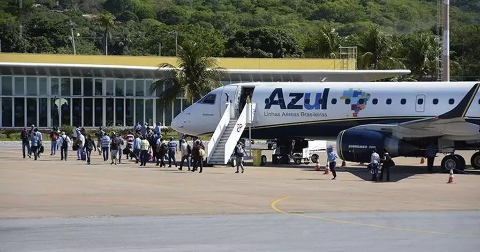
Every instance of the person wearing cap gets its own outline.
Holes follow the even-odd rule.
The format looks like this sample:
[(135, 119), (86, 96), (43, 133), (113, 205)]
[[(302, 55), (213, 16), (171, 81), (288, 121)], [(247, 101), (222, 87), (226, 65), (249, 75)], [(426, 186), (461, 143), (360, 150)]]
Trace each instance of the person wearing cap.
[(332, 180), (335, 180), (337, 175), (336, 172), (335, 168), (336, 166), (336, 158), (338, 158), (338, 157), (337, 153), (333, 151), (333, 146), (329, 146), (327, 149), (327, 162), (329, 166), (330, 171), (331, 171), (333, 176)]
[(386, 173), (386, 180), (387, 182), (390, 181), (390, 167), (394, 166), (395, 164), (390, 155), (388, 152), (388, 151), (385, 147), (384, 152), (382, 159), (382, 163), (379, 180), (382, 181), (384, 173)]

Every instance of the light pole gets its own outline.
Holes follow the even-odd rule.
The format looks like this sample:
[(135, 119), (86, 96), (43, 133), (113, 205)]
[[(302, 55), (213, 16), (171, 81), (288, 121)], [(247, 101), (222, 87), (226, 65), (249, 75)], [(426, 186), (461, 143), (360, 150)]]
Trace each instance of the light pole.
[(168, 35), (174, 35), (175, 37), (175, 52), (176, 54), (174, 55), (178, 56), (178, 32), (176, 30), (168, 32)]
[(75, 23), (74, 22), (70, 20), (69, 23), (71, 35), (72, 46), (73, 48), (74, 55), (76, 55), (76, 50), (75, 41), (73, 29), (75, 25)]
[(159, 44), (159, 49), (158, 47), (159, 51), (159, 56), (161, 56), (161, 51), (162, 45), (160, 41)]

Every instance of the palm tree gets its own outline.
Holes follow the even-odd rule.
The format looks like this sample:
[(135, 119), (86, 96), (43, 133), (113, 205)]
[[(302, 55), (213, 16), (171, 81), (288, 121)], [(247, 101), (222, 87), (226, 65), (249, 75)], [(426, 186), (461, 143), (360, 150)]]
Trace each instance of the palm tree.
[(108, 55), (108, 37), (110, 33), (110, 30), (114, 28), (115, 26), (115, 18), (110, 12), (106, 11), (98, 17), (98, 22), (104, 29), (104, 41), (105, 51), (105, 55)]
[(404, 68), (404, 67), (400, 60), (392, 56), (396, 49), (394, 41), (391, 36), (385, 34), (381, 32), (379, 26), (374, 25), (365, 31), (359, 34), (357, 40), (357, 46), (359, 54), (358, 60), (358, 64), (359, 68), (364, 69), (381, 69), (400, 68)]
[(437, 67), (440, 60), (441, 51), (441, 47), (434, 35), (428, 32), (423, 32), (421, 33), (416, 33), (404, 36), (402, 39), (403, 45), (401, 52), (405, 63), (412, 72), (413, 77), (418, 80), (421, 80), (425, 75), (429, 75), (434, 79), (439, 70)]
[(334, 28), (330, 28), (325, 26), (322, 26), (314, 38), (315, 39), (314, 44), (315, 45), (314, 50), (316, 54), (322, 58), (335, 58), (335, 53), (338, 52), (340, 45), (340, 37)]
[[(224, 73), (224, 69), (217, 66), (217, 60), (207, 56), (209, 52), (205, 45), (196, 43), (191, 41), (186, 41), (183, 45), (178, 47), (178, 68), (168, 63), (162, 63), (159, 67), (159, 71), (166, 71), (166, 78), (157, 81), (151, 84), (149, 90), (151, 94), (155, 93), (159, 94), (158, 99), (159, 104), (163, 107), (174, 102), (177, 97), (182, 96), (188, 101), (196, 101), (213, 89), (222, 85), (220, 81)], [(162, 92), (164, 85), (166, 89)]]

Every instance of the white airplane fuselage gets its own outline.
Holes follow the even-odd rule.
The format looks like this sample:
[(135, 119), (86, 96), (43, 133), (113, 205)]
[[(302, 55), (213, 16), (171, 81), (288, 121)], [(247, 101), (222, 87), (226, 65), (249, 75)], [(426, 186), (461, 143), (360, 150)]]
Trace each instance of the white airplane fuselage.
[[(252, 138), (257, 139), (292, 138), (327, 139), (334, 139), (343, 130), (356, 126), (366, 124), (387, 124), (398, 123), (438, 116), (451, 110), (456, 107), (476, 82), (349, 82), (345, 83), (335, 82), (277, 82), (269, 83), (260, 82), (227, 85), (213, 90), (199, 101), (187, 108), (173, 120), (172, 127), (179, 132), (190, 135), (199, 135), (213, 132), (220, 120), (226, 108), (227, 95), (232, 104), (243, 109), (245, 98), (241, 92), (251, 92), (251, 102), (256, 104), (252, 130)], [(469, 108), (466, 112), (467, 121), (480, 126), (480, 95), (477, 91)]]

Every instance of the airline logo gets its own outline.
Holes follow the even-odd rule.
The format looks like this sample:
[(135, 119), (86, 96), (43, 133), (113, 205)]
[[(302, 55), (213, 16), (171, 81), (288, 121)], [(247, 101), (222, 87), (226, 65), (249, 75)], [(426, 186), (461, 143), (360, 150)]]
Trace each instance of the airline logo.
[(370, 99), (370, 94), (365, 92), (360, 89), (353, 90), (355, 89), (351, 88), (350, 89), (343, 92), (343, 94), (340, 99), (344, 100), (349, 99), (350, 101), (352, 113), (353, 118), (354, 117), (358, 117), (359, 112), (365, 108), (369, 99)]
[[(276, 88), (265, 101), (265, 109), (270, 109), (274, 106), (279, 106), (280, 109), (284, 109), (301, 110), (305, 109), (308, 110), (323, 110), (327, 109), (328, 100), (328, 96), (330, 88), (326, 88), (320, 93), (292, 93), (284, 94), (282, 88)], [(303, 103), (299, 101), (303, 99)]]

